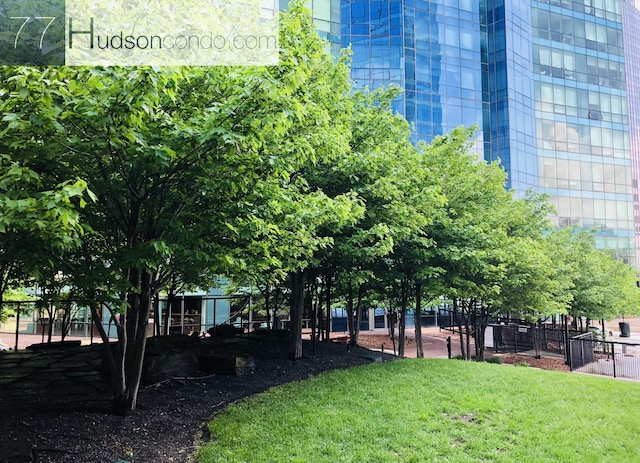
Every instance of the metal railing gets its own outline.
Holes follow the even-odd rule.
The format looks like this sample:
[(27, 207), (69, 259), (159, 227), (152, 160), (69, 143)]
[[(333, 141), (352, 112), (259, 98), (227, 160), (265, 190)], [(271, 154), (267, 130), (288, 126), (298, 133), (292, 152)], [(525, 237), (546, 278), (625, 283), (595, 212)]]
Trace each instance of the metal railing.
[(640, 344), (607, 341), (598, 339), (591, 333), (586, 333), (570, 339), (570, 367), (572, 371), (621, 378), (640, 380)]
[[(5, 323), (0, 325), (3, 341), (10, 347), (18, 350), (21, 337), (29, 335), (29, 342), (47, 342), (50, 338), (53, 342), (66, 337), (87, 338), (88, 342), (101, 342), (100, 336), (95, 326), (91, 311), (79, 301), (58, 301), (45, 308), (40, 300), (29, 301), (3, 301), (1, 308), (8, 317)], [(189, 296), (175, 299), (177, 303), (171, 310), (168, 329), (170, 334), (177, 333), (190, 334), (194, 332), (204, 333), (220, 325), (233, 325), (250, 331), (262, 322), (253, 318), (249, 296)], [(158, 312), (159, 318), (154, 316), (162, 304), (165, 311), (168, 307), (166, 299), (156, 299), (150, 314), (148, 336), (165, 332), (165, 318), (163, 312)], [(100, 309), (100, 322), (110, 338), (115, 338), (117, 334), (113, 320), (105, 309)]]

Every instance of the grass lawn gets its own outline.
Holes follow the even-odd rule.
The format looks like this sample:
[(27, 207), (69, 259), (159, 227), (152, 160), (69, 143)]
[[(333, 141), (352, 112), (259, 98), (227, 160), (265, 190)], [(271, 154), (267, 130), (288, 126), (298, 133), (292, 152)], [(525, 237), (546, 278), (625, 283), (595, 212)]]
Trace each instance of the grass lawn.
[(228, 408), (210, 423), (211, 441), (201, 451), (200, 462), (308, 462), (312, 463), (435, 462), (581, 462), (640, 462), (640, 383), (512, 366), (434, 359), (413, 359), (378, 364), (325, 374), (305, 381), (278, 387)]

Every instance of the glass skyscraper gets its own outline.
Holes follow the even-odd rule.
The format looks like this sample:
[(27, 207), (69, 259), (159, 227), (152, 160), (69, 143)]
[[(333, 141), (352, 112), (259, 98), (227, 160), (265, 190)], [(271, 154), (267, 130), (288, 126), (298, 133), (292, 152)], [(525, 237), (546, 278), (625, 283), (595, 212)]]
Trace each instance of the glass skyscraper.
[[(353, 48), (352, 78), (356, 86), (372, 88), (396, 84), (404, 91), (394, 107), (412, 124), (414, 139), (427, 141), (460, 125), (477, 125), (475, 149), (485, 160), (499, 160), (508, 173), (508, 186), (521, 196), (529, 189), (548, 194), (556, 208), (555, 225), (596, 229), (597, 247), (611, 249), (616, 256), (640, 267), (640, 144), (640, 6), (640, 0), (341, 0), (308, 0), (320, 32), (336, 46)], [(278, 7), (283, 8), (287, 1), (281, 0)]]

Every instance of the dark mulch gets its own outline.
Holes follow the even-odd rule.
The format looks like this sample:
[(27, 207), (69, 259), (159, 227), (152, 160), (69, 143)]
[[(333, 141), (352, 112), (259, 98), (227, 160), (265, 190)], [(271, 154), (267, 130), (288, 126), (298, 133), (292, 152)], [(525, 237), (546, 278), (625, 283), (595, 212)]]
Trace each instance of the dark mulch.
[[(89, 462), (114, 463), (118, 461), (163, 463), (170, 462), (193, 462), (199, 445), (207, 440), (206, 422), (213, 416), (231, 403), (281, 384), (305, 379), (329, 370), (342, 369), (369, 363), (370, 359), (359, 356), (371, 351), (360, 347), (348, 349), (347, 345), (331, 342), (316, 343), (315, 354), (309, 341), (304, 344), (304, 358), (297, 361), (287, 360), (286, 338), (271, 337), (261, 342), (250, 342), (242, 347), (243, 353), (253, 356), (256, 364), (255, 373), (247, 376), (213, 375), (174, 379), (147, 387), (140, 391), (137, 410), (127, 417), (110, 415), (110, 397), (101, 396), (54, 399), (40, 396), (37, 400), (9, 401), (0, 399), (0, 440), (7, 442), (17, 439), (37, 447), (41, 462)], [(239, 347), (234, 344), (233, 349), (237, 352)]]
[(570, 370), (569, 366), (565, 363), (564, 359), (556, 358), (544, 357), (537, 359), (534, 357), (529, 355), (513, 354), (504, 354), (499, 356), (504, 364), (526, 365), (538, 369), (569, 372)]

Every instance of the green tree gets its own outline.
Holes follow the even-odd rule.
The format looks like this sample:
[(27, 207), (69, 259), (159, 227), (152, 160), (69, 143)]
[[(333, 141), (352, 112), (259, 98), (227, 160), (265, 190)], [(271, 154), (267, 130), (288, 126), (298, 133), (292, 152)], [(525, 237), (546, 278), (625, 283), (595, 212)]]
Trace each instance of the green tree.
[(477, 348), (483, 344), (483, 325), (488, 320), (493, 302), (500, 292), (500, 284), (505, 274), (505, 244), (508, 236), (502, 213), (512, 200), (511, 193), (505, 189), (505, 173), (497, 163), (488, 164), (469, 151), (474, 129), (455, 128), (450, 134), (436, 138), (424, 151), (430, 168), (440, 183), (441, 190), (447, 200), (441, 215), (437, 215), (431, 228), (431, 235), (436, 244), (431, 266), (442, 269), (442, 288), (445, 296), (453, 300), (454, 313), (459, 327), (462, 354), (465, 359), (470, 359), (470, 339), (475, 336)]
[(245, 235), (242, 245), (237, 248), (243, 255), (252, 256), (251, 265), (245, 265), (240, 271), (249, 270), (250, 279), (274, 285), (287, 279), (290, 289), (290, 333), (289, 356), (294, 360), (302, 357), (302, 326), (306, 282), (311, 267), (317, 266), (320, 251), (333, 246), (334, 242), (331, 231), (336, 232), (360, 219), (364, 211), (363, 202), (351, 191), (332, 191), (314, 181), (313, 172), (321, 165), (331, 165), (344, 157), (349, 150), (349, 141), (351, 134), (350, 119), (352, 110), (348, 64), (348, 56), (342, 56), (336, 63), (328, 50), (327, 43), (316, 35), (309, 11), (302, 7), (302, 2), (292, 2), (281, 21), (282, 41), (281, 65), (286, 64), (296, 70), (297, 87), (291, 96), (295, 99), (296, 114), (292, 114), (290, 127), (286, 134), (281, 134), (258, 151), (261, 157), (280, 165), (289, 157), (290, 162), (271, 188), (271, 204), (262, 221), (252, 224), (253, 233)]
[(391, 111), (392, 103), (399, 93), (399, 89), (393, 87), (389, 89), (379, 88), (373, 91), (360, 91), (352, 93), (353, 111), (350, 123), (351, 136), (349, 150), (341, 157), (330, 162), (321, 163), (309, 173), (310, 183), (331, 195), (353, 193), (362, 201), (366, 208), (361, 219), (351, 226), (340, 229), (328, 229), (324, 232), (332, 239), (333, 245), (322, 253), (317, 270), (325, 284), (327, 315), (331, 306), (333, 281), (337, 278), (336, 295), (343, 298), (346, 302), (350, 340), (352, 346), (357, 343), (364, 305), (378, 261), (386, 258), (400, 241), (413, 234), (420, 234), (429, 211), (418, 211), (418, 207), (429, 208), (434, 199), (418, 150), (411, 144), (409, 126), (405, 120)]
[[(18, 130), (28, 131), (37, 124), (40, 112), (45, 103), (21, 98), (28, 92), (25, 88), (13, 86), (13, 82), (7, 86), (0, 86), (0, 207), (2, 211), (0, 218), (0, 321), (3, 317), (3, 301), (5, 292), (14, 287), (19, 287), (35, 272), (54, 255), (78, 244), (84, 230), (79, 221), (79, 212), (93, 196), (87, 188), (86, 182), (73, 176), (65, 177), (47, 175), (50, 168), (41, 158), (46, 156), (47, 148), (42, 140), (48, 135), (37, 128), (31, 137), (26, 134), (16, 137), (10, 136)], [(17, 79), (11, 74), (17, 69), (6, 67), (0, 69), (1, 81)]]
[(550, 317), (565, 314), (571, 299), (570, 290), (572, 283), (564, 265), (560, 262), (548, 244), (546, 237), (551, 230), (548, 218), (551, 208), (546, 196), (529, 193), (525, 198), (513, 200), (507, 210), (503, 219), (507, 225), (508, 239), (506, 243), (505, 277), (501, 283), (500, 293), (493, 303), (496, 312), (504, 314), (516, 314), (520, 317), (529, 321), (534, 327), (534, 344), (536, 355), (540, 357), (539, 329), (541, 322)]
[(636, 285), (637, 277), (636, 270), (627, 264), (614, 258), (612, 254), (606, 250), (597, 249), (593, 232), (580, 231), (566, 229), (552, 233), (548, 238), (553, 249), (571, 280), (572, 285), (569, 291), (571, 299), (567, 311), (573, 317), (577, 328), (577, 320), (584, 318), (590, 320), (611, 319), (620, 314), (636, 314), (640, 305), (640, 293)]
[[(304, 268), (304, 258), (326, 241), (314, 241), (315, 220), (322, 216), (322, 224), (338, 223), (353, 212), (353, 201), (347, 196), (330, 201), (320, 192), (310, 191), (297, 173), (326, 153), (316, 149), (337, 134), (316, 130), (333, 123), (329, 115), (314, 107), (318, 91), (315, 82), (331, 85), (319, 75), (321, 45), (311, 47), (310, 28), (298, 30), (295, 20), (284, 20), (282, 30), (282, 60), (278, 66), (267, 68), (19, 68), (3, 74), (3, 106), (8, 124), (2, 135), (7, 144), (23, 150), (35, 146), (27, 167), (49, 179), (84, 178), (98, 200), (87, 205), (78, 218), (86, 229), (80, 250), (57, 257), (64, 273), (73, 276), (85, 299), (92, 302), (95, 322), (101, 303), (117, 316), (118, 346), (114, 352), (107, 349), (114, 391), (114, 412), (123, 414), (135, 408), (146, 341), (151, 299), (178, 273), (187, 284), (207, 285), (215, 274), (242, 271), (250, 262), (281, 263), (285, 271)], [(288, 16), (298, 18), (303, 14), (297, 9)]]

